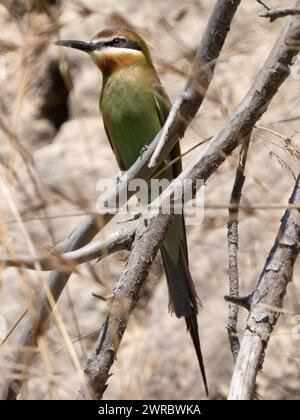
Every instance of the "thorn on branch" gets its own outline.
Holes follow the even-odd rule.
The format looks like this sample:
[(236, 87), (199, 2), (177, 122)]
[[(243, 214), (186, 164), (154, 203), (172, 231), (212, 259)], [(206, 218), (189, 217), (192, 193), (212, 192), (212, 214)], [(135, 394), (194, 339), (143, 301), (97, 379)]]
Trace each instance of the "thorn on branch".
[(250, 311), (251, 305), (251, 300), (252, 302), (251, 295), (250, 295), (242, 297), (238, 296), (233, 296), (225, 295), (224, 298), (226, 302), (229, 302), (245, 308), (249, 311)]
[(96, 293), (92, 293), (92, 296), (97, 299), (105, 302), (111, 301), (113, 297), (113, 295), (104, 296)]

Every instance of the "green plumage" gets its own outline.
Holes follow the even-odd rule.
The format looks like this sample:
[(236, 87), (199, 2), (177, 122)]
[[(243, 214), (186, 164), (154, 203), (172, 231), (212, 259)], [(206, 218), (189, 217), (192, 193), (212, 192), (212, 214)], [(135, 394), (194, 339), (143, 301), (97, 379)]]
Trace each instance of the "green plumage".
[[(127, 68), (116, 71), (109, 79), (104, 80), (100, 103), (105, 129), (118, 162), (119, 166), (122, 170), (128, 170), (137, 159), (145, 145), (149, 145), (161, 128), (167, 118), (170, 107), (170, 102), (158, 79), (154, 69), (148, 66), (139, 65), (134, 68)], [(170, 229), (165, 245), (174, 263), (178, 264), (180, 245), (182, 237), (182, 224), (179, 216)], [(176, 165), (160, 173), (160, 178), (165, 178), (171, 181), (181, 169)], [(170, 161), (174, 157), (174, 153), (166, 159)], [(180, 152), (177, 146), (176, 155)]]

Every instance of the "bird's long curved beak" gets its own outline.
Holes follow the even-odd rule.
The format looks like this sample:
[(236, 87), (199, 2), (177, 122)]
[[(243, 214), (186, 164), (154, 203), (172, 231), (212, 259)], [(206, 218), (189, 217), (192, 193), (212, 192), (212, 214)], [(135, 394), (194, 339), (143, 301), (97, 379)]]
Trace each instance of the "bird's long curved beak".
[(77, 49), (89, 53), (96, 50), (100, 50), (101, 49), (101, 45), (95, 43), (82, 41), (74, 40), (62, 40), (54, 42), (55, 45), (67, 47)]

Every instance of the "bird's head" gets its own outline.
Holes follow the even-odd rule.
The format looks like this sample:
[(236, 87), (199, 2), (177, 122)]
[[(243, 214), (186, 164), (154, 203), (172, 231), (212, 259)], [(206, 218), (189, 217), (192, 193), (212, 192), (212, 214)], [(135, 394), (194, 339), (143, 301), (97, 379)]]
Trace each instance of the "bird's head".
[(148, 48), (145, 42), (138, 34), (131, 30), (125, 29), (105, 29), (95, 35), (90, 42), (74, 40), (64, 40), (55, 42), (56, 45), (74, 48), (88, 53), (94, 62), (104, 74), (110, 73), (117, 69), (129, 66), (133, 64), (141, 64), (153, 66)]

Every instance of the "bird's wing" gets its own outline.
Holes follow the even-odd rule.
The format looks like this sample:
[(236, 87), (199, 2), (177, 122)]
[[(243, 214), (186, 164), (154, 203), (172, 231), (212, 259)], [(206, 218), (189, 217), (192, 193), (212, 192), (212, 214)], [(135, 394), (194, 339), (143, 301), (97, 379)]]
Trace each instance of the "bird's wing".
[(118, 152), (118, 150), (113, 146), (113, 142), (112, 142), (110, 137), (109, 134), (108, 130), (105, 124), (104, 123), (104, 128), (108, 139), (111, 147), (113, 151), (117, 161), (119, 167), (121, 171), (125, 171), (125, 167), (123, 163), (122, 162), (120, 155)]
[(153, 93), (156, 105), (158, 116), (162, 126), (163, 126), (169, 114), (171, 108), (171, 104), (167, 94), (164, 89), (162, 85), (158, 82), (153, 84)]
[[(184, 316), (188, 330), (191, 336), (194, 345), (207, 396), (208, 394), (208, 388), (204, 363), (201, 349), (197, 317), (199, 300), (195, 288), (189, 269), (188, 262), (188, 254), (185, 223), (183, 215), (176, 217), (163, 244), (161, 250), (164, 263), (167, 281), (169, 287), (170, 301), (170, 309), (175, 311), (178, 317)], [(171, 105), (168, 97), (161, 84), (157, 84), (154, 88), (154, 96), (158, 115), (162, 126), (164, 125), (170, 111)], [(182, 165), (181, 158), (172, 165), (173, 171), (173, 176), (177, 177), (182, 170)], [(170, 153), (171, 160), (175, 159), (181, 155), (179, 140)], [(176, 250), (177, 258), (177, 262), (173, 260), (174, 254), (172, 251), (178, 242), (179, 239), (179, 246)]]
[[(161, 84), (159, 83), (154, 85), (153, 90), (156, 107), (157, 113), (162, 126), (165, 124), (171, 108), (171, 104), (167, 94)], [(171, 160), (175, 159), (181, 155), (180, 145), (178, 141), (170, 153)], [(174, 177), (177, 177), (182, 170), (182, 165), (181, 158), (172, 165), (173, 169)]]

